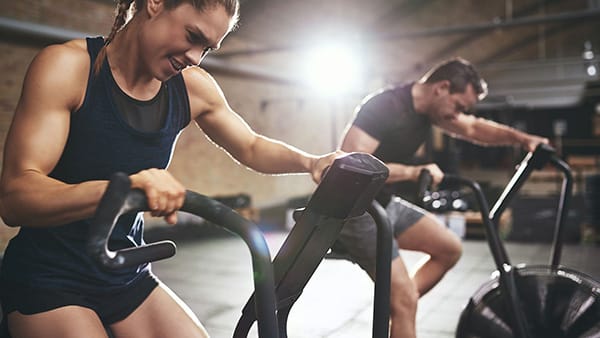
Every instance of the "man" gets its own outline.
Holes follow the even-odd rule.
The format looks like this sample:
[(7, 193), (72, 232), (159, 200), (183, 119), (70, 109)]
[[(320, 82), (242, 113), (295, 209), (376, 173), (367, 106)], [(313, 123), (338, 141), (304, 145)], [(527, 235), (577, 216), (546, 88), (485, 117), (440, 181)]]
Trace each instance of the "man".
[[(521, 132), (513, 128), (467, 114), (487, 93), (487, 85), (470, 63), (460, 58), (455, 58), (438, 65), (429, 71), (417, 82), (385, 88), (367, 97), (357, 109), (355, 118), (346, 131), (341, 147), (343, 151), (371, 153), (386, 163), (390, 170), (390, 175), (378, 200), (383, 203), (390, 218), (395, 239), (392, 261), (391, 294), (391, 338), (410, 338), (416, 335), (415, 321), (418, 298), (430, 290), (459, 259), (462, 249), (460, 240), (430, 214), (395, 195), (393, 183), (409, 180), (416, 181), (422, 169), (428, 169), (432, 175), (434, 184), (440, 183), (444, 174), (436, 164), (406, 165), (428, 136), (433, 126), (437, 126), (450, 135), (482, 145), (519, 145), (530, 152), (540, 143), (548, 143), (547, 139)], [(350, 220), (344, 228), (338, 242), (373, 279), (375, 270), (376, 228), (369, 215)], [(428, 255), (410, 274), (399, 256), (398, 248), (423, 252)]]

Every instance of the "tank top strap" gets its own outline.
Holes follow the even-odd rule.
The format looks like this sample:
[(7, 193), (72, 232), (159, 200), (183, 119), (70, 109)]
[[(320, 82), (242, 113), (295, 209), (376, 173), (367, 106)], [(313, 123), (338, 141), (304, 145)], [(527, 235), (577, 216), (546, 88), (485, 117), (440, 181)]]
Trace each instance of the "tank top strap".
[(183, 76), (180, 72), (168, 80), (166, 83), (170, 99), (169, 101), (170, 109), (171, 109), (179, 113), (174, 118), (174, 122), (176, 130), (181, 130), (189, 124), (191, 120), (189, 99)]
[(90, 56), (92, 66), (95, 62), (98, 54), (104, 45), (104, 38), (101, 36), (98, 36), (94, 37), (87, 37), (86, 39), (88, 48), (88, 52)]

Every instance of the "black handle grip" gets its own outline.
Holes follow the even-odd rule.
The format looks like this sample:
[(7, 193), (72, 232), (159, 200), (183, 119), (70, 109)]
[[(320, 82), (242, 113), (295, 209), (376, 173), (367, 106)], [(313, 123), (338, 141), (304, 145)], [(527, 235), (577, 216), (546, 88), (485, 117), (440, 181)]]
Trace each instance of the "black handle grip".
[(419, 174), (417, 184), (417, 199), (418, 204), (422, 206), (427, 195), (431, 187), (433, 181), (433, 177), (428, 169), (422, 169)]
[(530, 165), (532, 169), (540, 170), (545, 165), (551, 161), (551, 159), (555, 157), (556, 151), (553, 147), (547, 144), (540, 143), (533, 152), (531, 152), (526, 156), (524, 161), (528, 160)]
[[(417, 185), (418, 183), (417, 192), (417, 202), (419, 206), (424, 207), (427, 203), (431, 201), (430, 196), (432, 192), (431, 190), (433, 181), (433, 177), (428, 169), (422, 169), (419, 174)], [(445, 173), (443, 178), (439, 185), (441, 186), (454, 185), (460, 185), (463, 181), (461, 177), (456, 175), (450, 174)]]
[(93, 257), (104, 267), (114, 269), (135, 266), (147, 262), (168, 258), (175, 254), (176, 248), (172, 241), (163, 241), (139, 247), (113, 251), (108, 248), (108, 240), (120, 215), (130, 212), (144, 211), (149, 210), (145, 194), (139, 190), (131, 190), (129, 177), (122, 173), (116, 173), (112, 177), (104, 194), (97, 208), (95, 216), (92, 220), (87, 245), (88, 253)]
[[(103, 266), (112, 269), (131, 267), (147, 262), (155, 261), (171, 257), (176, 253), (176, 245), (171, 241), (162, 241), (141, 246), (113, 251), (108, 248), (108, 241), (118, 219), (121, 215), (132, 212), (149, 211), (146, 195), (142, 190), (130, 189), (130, 181), (128, 176), (122, 173), (115, 173), (111, 179), (92, 220), (87, 245), (88, 253), (92, 256)], [(220, 202), (200, 194), (187, 190), (185, 196), (184, 204), (179, 211), (191, 213), (221, 225), (226, 224), (233, 228), (233, 232), (243, 231), (238, 229), (247, 226), (248, 221)]]

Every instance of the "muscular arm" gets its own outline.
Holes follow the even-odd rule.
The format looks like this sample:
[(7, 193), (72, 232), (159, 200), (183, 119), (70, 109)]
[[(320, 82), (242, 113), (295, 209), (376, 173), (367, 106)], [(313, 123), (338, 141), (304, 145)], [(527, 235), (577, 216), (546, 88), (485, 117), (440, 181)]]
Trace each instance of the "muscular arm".
[(533, 151), (539, 143), (548, 143), (548, 139), (541, 137), (525, 133), (513, 128), (486, 119), (464, 114), (459, 114), (456, 119), (441, 121), (434, 123), (445, 131), (457, 137), (462, 138), (471, 142), (484, 145), (518, 145), (529, 151)]
[(105, 189), (106, 182), (89, 182), (77, 185), (69, 185), (51, 178), (47, 176), (56, 164), (63, 150), (68, 135), (70, 115), (82, 102), (89, 68), (89, 58), (85, 49), (85, 42), (79, 41), (46, 48), (33, 60), (25, 78), (22, 92), (5, 145), (3, 169), (0, 181), (0, 213), (5, 223), (14, 226), (45, 226), (63, 223), (91, 216), (102, 193)]
[(189, 68), (184, 73), (185, 79), (189, 94), (192, 117), (198, 125), (210, 139), (225, 150), (236, 160), (248, 167), (259, 172), (267, 174), (300, 173), (311, 173), (316, 181), (320, 181), (320, 175), (325, 166), (335, 158), (335, 153), (329, 154), (322, 157), (312, 155), (279, 141), (268, 138), (253, 131), (243, 119), (229, 107), (219, 87), (209, 74), (198, 68)]
[[(433, 164), (414, 166), (406, 165), (399, 163), (388, 162), (386, 165), (389, 170), (389, 175), (386, 182), (391, 183), (409, 180), (417, 180), (418, 177), (421, 170), (425, 168), (429, 169), (433, 176), (435, 183), (439, 182), (443, 176), (443, 174), (437, 166), (438, 165)], [(341, 149), (346, 152), (364, 152), (373, 154), (379, 145), (379, 141), (371, 136), (359, 127), (353, 125), (348, 130), (342, 142)]]

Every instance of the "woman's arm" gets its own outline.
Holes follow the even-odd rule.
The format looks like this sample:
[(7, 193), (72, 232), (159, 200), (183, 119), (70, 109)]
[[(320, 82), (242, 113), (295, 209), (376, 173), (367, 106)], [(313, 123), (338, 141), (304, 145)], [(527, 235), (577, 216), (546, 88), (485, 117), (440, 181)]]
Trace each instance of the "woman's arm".
[(186, 84), (189, 94), (192, 117), (198, 125), (210, 139), (225, 150), (236, 160), (248, 167), (259, 172), (267, 174), (302, 173), (311, 173), (317, 183), (325, 167), (330, 164), (339, 153), (332, 153), (321, 156), (310, 154), (283, 142), (266, 137), (255, 132), (250, 127), (242, 118), (229, 107), (223, 94), (215, 81), (209, 74), (198, 68), (190, 68), (184, 72)]
[(2, 174), (0, 180), (0, 214), (7, 225), (15, 226), (44, 226), (62, 223), (91, 216), (99, 199), (105, 188), (106, 182), (89, 182), (77, 185), (69, 185), (48, 177), (60, 157), (65, 145), (69, 130), (70, 114), (81, 105), (85, 92), (89, 70), (89, 59), (83, 39), (61, 45), (49, 46), (39, 53), (32, 62), (25, 77), (22, 91), (5, 144)]

